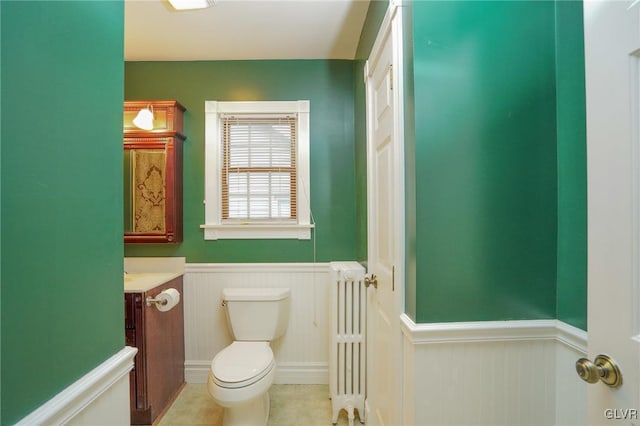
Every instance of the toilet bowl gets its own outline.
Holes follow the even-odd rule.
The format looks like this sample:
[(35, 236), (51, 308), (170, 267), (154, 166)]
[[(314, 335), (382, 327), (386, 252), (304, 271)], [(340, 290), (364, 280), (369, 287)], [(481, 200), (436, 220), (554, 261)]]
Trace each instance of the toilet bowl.
[(275, 376), (276, 366), (273, 354), (268, 342), (242, 342), (236, 341), (218, 353), (211, 363), (208, 384), (209, 392), (216, 402), (225, 408), (224, 419), (224, 425), (240, 424), (245, 425), (258, 425), (267, 423), (269, 412), (269, 403), (268, 390), (273, 382)]
[(210, 394), (217, 403), (224, 408), (223, 419), (223, 426), (233, 426), (238, 425), (251, 426), (266, 425), (269, 417), (269, 396), (268, 391), (274, 380), (276, 369), (276, 362), (270, 346), (270, 341), (282, 335), (287, 327), (290, 289), (224, 289), (223, 294), (223, 306), (225, 306), (230, 327), (236, 340), (217, 354), (212, 361), (208, 381), (208, 389)]

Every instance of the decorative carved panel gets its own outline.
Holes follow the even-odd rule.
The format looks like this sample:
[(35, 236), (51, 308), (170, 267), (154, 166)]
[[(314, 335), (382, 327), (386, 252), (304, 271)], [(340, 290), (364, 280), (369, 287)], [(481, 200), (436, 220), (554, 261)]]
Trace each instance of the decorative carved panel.
[[(175, 101), (126, 101), (125, 105), (124, 120), (124, 209), (125, 243), (176, 243), (182, 241), (182, 143), (185, 138), (182, 132), (182, 115), (185, 108)], [(149, 131), (138, 129), (130, 124), (132, 119), (140, 108), (145, 108), (150, 105), (154, 108), (154, 129)]]

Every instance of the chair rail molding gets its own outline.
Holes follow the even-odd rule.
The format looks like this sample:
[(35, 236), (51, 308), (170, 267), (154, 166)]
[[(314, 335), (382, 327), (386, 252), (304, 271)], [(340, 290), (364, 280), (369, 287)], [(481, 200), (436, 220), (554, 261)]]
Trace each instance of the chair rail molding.
[[(92, 370), (41, 406), (18, 422), (17, 425), (23, 426), (65, 424), (105, 425), (116, 422), (120, 422), (123, 418), (129, 419), (129, 396), (128, 375), (134, 365), (133, 360), (138, 349), (130, 347), (125, 347)], [(126, 381), (126, 386), (119, 386), (115, 395), (111, 395), (109, 391), (117, 386), (122, 381)], [(92, 411), (92, 405), (102, 405)], [(106, 418), (105, 413), (111, 413)]]
[(414, 344), (433, 343), (480, 342), (522, 340), (553, 340), (586, 353), (587, 347), (587, 332), (555, 319), (543, 320), (515, 320), (439, 323), (415, 323), (407, 314), (402, 314), (400, 318), (403, 332), (407, 339)]

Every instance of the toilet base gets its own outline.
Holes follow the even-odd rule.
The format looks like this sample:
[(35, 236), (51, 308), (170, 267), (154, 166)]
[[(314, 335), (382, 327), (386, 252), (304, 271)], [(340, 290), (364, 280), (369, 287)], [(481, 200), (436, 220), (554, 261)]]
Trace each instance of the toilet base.
[(262, 397), (257, 398), (244, 404), (235, 405), (230, 407), (225, 407), (223, 413), (223, 426), (267, 426), (270, 410), (270, 400), (269, 393), (265, 392)]

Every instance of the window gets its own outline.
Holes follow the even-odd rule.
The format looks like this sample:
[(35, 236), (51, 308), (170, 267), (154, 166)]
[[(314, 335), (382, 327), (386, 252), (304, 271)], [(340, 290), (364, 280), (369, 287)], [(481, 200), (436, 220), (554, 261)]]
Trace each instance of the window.
[(221, 117), (222, 127), (222, 171), (221, 178), (222, 200), (222, 220), (243, 220), (261, 219), (274, 220), (295, 220), (297, 208), (296, 201), (296, 116), (284, 115), (250, 116), (224, 113)]
[(309, 219), (309, 101), (283, 102), (226, 102), (206, 101), (205, 106), (206, 123), (205, 138), (205, 222), (203, 226), (205, 239), (241, 238), (274, 238), (309, 239), (311, 226)]

